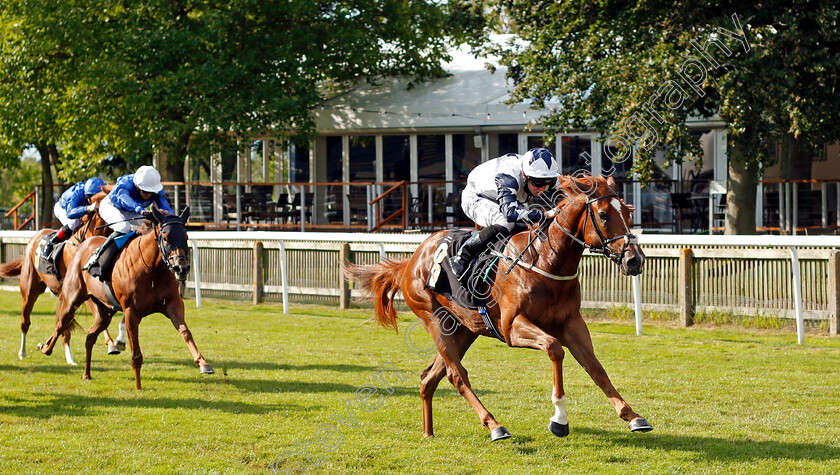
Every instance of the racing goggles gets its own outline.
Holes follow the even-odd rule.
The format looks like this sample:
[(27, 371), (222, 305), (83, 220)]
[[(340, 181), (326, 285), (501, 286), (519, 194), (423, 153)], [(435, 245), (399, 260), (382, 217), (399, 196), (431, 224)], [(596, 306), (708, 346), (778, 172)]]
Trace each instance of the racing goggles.
[(556, 181), (556, 177), (547, 178), (527, 177), (527, 179), (534, 187), (539, 188), (546, 187), (552, 185)]

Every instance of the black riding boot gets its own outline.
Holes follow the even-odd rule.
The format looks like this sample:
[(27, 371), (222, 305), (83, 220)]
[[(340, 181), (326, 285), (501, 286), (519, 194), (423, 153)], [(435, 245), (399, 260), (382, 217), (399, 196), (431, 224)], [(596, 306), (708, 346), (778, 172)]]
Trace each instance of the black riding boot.
[(459, 280), (462, 280), (469, 264), (473, 258), (485, 249), (490, 244), (498, 239), (502, 239), (512, 234), (519, 227), (514, 223), (510, 223), (506, 225), (492, 225), (485, 228), (475, 235), (469, 238), (462, 246), (456, 255), (450, 258), (450, 265), (453, 271)]
[(41, 257), (46, 260), (50, 259), (54, 246), (61, 242), (62, 242), (72, 235), (72, 230), (68, 225), (64, 225), (45, 245), (42, 251)]
[(88, 269), (90, 275), (98, 278), (104, 282), (110, 279), (110, 275), (113, 269), (114, 265), (119, 249), (115, 241), (116, 238), (125, 235), (122, 233), (113, 232), (108, 238), (104, 244), (98, 249), (91, 265)]

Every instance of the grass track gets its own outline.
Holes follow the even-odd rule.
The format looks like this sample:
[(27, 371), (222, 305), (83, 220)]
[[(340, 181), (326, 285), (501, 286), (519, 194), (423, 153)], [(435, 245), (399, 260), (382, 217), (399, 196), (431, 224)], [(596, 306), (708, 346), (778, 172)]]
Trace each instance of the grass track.
[[(296, 451), (329, 422), (339, 429), (321, 440), (334, 446), (330, 452), (310, 443), (308, 460), (300, 453), (277, 463), (285, 470), (306, 465), (317, 473), (807, 473), (839, 473), (840, 457), (840, 339), (809, 335), (803, 348), (795, 344), (795, 334), (721, 329), (683, 329), (646, 325), (644, 337), (635, 337), (632, 323), (590, 323), (596, 352), (622, 395), (656, 427), (653, 433), (630, 434), (600, 391), (572, 358), (567, 356), (564, 375), (571, 429), (570, 437), (558, 440), (545, 429), (550, 415), (551, 366), (546, 356), (532, 350), (510, 349), (488, 338), (479, 339), (464, 359), (473, 387), (493, 414), (513, 433), (513, 439), (492, 444), (469, 406), (444, 379), (435, 396), (435, 439), (422, 439), (418, 391), (419, 373), (431, 359), (409, 351), (403, 336), (411, 320), (404, 312), (399, 336), (366, 322), (369, 310), (338, 311), (324, 306), (292, 306), (293, 315), (283, 315), (279, 306), (206, 301), (202, 310), (187, 302), (187, 319), (200, 350), (217, 371), (215, 376), (200, 376), (183, 342), (164, 316), (147, 316), (139, 330), (144, 354), (143, 391), (135, 392), (128, 355), (107, 356), (100, 340), (93, 355), (93, 382), (81, 381), (81, 367), (66, 367), (60, 348), (48, 359), (34, 349), (52, 330), (55, 298), (43, 296), (36, 307), (25, 361), (17, 359), (20, 296), (0, 291), (0, 473), (265, 473), (280, 453)], [(388, 378), (395, 391), (368, 400), (379, 408), (365, 412), (354, 401), (357, 388), (374, 383), (375, 370), (388, 362), (407, 375), (406, 382)], [(83, 362), (83, 332), (76, 332), (72, 344), (77, 361)], [(429, 347), (430, 339), (419, 331), (412, 334), (416, 347)], [(355, 428), (335, 421), (352, 418), (346, 406), (354, 407)], [(92, 317), (82, 314), (79, 322), (87, 329)]]

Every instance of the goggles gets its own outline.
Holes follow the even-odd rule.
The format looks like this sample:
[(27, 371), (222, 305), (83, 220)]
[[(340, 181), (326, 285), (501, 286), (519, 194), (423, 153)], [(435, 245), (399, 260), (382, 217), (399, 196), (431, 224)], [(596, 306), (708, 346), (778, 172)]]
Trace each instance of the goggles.
[(549, 178), (545, 178), (527, 177), (528, 182), (529, 182), (535, 187), (539, 188), (549, 186), (555, 182), (556, 178), (553, 177)]

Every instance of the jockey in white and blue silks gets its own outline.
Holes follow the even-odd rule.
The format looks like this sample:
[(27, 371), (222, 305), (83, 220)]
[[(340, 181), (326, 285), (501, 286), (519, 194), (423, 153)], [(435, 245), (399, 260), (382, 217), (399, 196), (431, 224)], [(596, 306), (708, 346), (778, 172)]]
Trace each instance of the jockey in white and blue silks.
[(543, 148), (534, 148), (522, 155), (510, 153), (479, 165), (468, 175), (467, 184), (462, 194), (462, 207), (466, 215), (484, 229), (466, 241), (457, 255), (451, 258), (450, 263), (457, 276), (461, 279), (471, 259), (495, 239), (508, 236), (527, 225), (542, 222), (545, 218), (545, 213), (541, 209), (528, 208), (525, 204), (536, 196), (555, 186), (559, 172), (559, 166), (556, 160), (548, 150)]
[(99, 211), (102, 218), (114, 232), (101, 247), (92, 261), (98, 261), (98, 264), (91, 265), (88, 269), (90, 274), (100, 278), (104, 281), (109, 279), (111, 270), (117, 253), (134, 234), (134, 230), (141, 224), (147, 208), (154, 203), (162, 212), (171, 214), (172, 210), (165, 195), (158, 171), (150, 166), (142, 166), (133, 174), (121, 176), (109, 193), (101, 202)]
[(142, 212), (154, 203), (161, 209), (171, 214), (172, 210), (167, 199), (160, 180), (160, 175), (156, 169), (150, 166), (141, 166), (136, 173), (121, 176), (109, 193), (103, 200), (100, 206), (100, 215), (109, 225), (115, 233), (126, 234), (135, 229), (142, 223)]
[(95, 205), (91, 201), (91, 197), (100, 192), (105, 183), (99, 177), (93, 177), (84, 182), (80, 182), (75, 184), (63, 193), (54, 207), (54, 214), (63, 225), (55, 235), (44, 247), (42, 251), (42, 257), (48, 259), (55, 245), (66, 240), (74, 233), (81, 223), (81, 218), (87, 213), (95, 209)]

